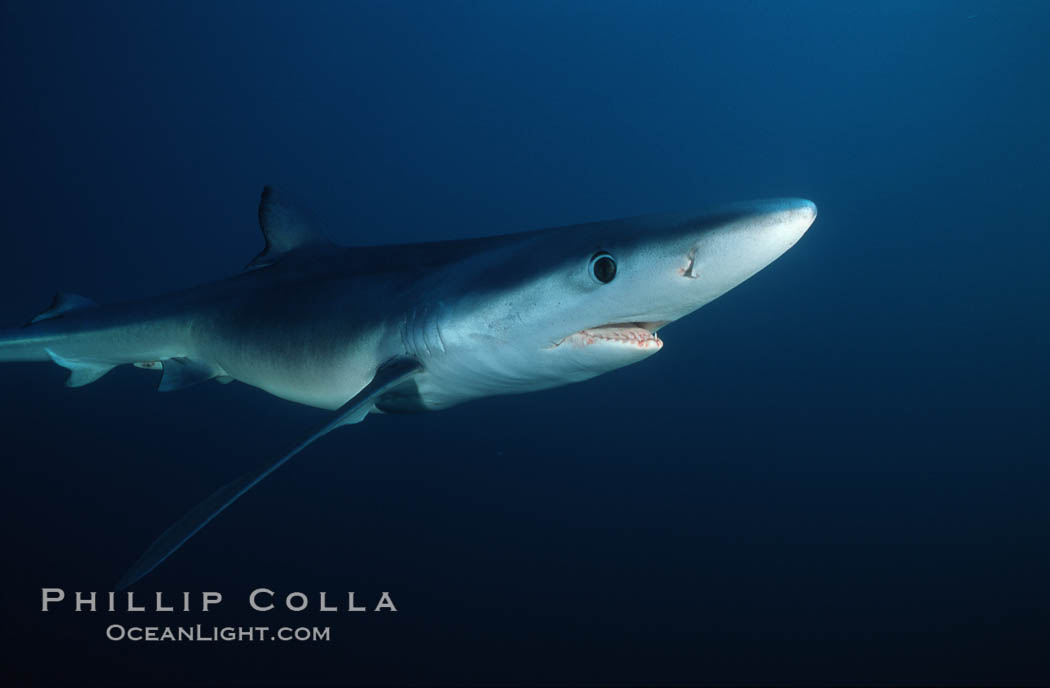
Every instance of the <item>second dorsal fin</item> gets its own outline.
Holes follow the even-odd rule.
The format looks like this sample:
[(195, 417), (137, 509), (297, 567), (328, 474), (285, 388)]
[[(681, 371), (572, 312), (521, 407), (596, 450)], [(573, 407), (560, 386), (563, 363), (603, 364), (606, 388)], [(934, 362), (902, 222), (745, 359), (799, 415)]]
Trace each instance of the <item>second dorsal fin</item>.
[(60, 292), (55, 295), (50, 306), (44, 311), (33, 318), (27, 325), (33, 324), (41, 321), (59, 317), (71, 311), (97, 305), (95, 302), (87, 298), (76, 294)]
[(269, 186), (264, 186), (261, 196), (258, 211), (259, 222), (266, 244), (264, 250), (247, 265), (245, 269), (255, 269), (272, 264), (288, 253), (304, 247), (321, 247), (330, 243), (326, 237), (316, 229), (304, 213), (285, 201)]

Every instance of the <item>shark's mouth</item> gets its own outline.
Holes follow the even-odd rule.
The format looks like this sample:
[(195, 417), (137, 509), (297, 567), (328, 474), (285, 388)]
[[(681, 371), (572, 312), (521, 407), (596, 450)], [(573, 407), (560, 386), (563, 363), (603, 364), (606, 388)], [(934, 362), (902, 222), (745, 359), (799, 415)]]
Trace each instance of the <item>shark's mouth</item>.
[(567, 345), (577, 347), (585, 347), (599, 345), (633, 346), (642, 349), (658, 349), (663, 346), (663, 342), (656, 333), (657, 329), (667, 323), (647, 323), (633, 322), (608, 324), (582, 330), (571, 334), (554, 343), (551, 348)]

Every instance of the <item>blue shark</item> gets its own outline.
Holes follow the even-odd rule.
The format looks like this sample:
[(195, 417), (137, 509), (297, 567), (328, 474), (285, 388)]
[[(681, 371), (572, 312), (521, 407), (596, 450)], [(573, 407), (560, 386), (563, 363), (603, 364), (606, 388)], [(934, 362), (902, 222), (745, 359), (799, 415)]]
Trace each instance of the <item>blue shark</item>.
[(292, 449), (225, 485), (161, 534), (116, 584), (120, 590), (140, 580), (243, 494), (321, 436), (374, 414), (434, 411), (490, 396), (538, 391), (585, 380), (646, 359), (663, 349), (662, 329), (733, 289), (782, 255), (800, 239), (816, 218), (816, 205), (803, 199), (777, 199), (734, 204), (709, 212), (643, 216), (480, 238), (397, 245), (345, 247), (333, 243), (297, 210), (267, 186), (257, 211), (266, 247), (236, 276), (155, 298), (102, 306), (74, 294), (58, 294), (49, 308), (22, 327), (0, 332), (0, 361), (50, 361), (69, 370), (68, 386), (92, 384), (116, 366), (128, 364), (161, 371), (160, 391), (172, 391), (209, 380), (240, 381), (283, 399), (332, 411), (328, 419)]

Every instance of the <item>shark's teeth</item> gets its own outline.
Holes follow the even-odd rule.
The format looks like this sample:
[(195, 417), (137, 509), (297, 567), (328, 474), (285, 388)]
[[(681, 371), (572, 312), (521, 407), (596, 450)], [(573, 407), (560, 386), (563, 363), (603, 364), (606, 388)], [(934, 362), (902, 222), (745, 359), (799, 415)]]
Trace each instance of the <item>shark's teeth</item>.
[(558, 342), (555, 346), (559, 346), (566, 343), (576, 346), (589, 346), (602, 343), (610, 343), (632, 345), (642, 349), (655, 348), (660, 348), (663, 344), (656, 333), (634, 324), (622, 324), (618, 325), (606, 325), (598, 327), (585, 329), (572, 334)]

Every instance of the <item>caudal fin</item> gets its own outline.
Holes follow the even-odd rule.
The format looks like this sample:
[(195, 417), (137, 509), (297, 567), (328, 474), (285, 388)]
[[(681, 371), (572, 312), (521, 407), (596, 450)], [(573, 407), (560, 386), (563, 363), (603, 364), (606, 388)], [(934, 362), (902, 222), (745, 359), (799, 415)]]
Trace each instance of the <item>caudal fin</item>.
[(60, 354), (55, 351), (66, 336), (61, 326), (55, 327), (57, 321), (71, 313), (98, 307), (94, 301), (76, 294), (60, 292), (54, 296), (49, 307), (34, 317), (21, 328), (10, 330), (0, 335), (0, 361), (18, 361), (49, 360), (71, 371), (66, 383), (69, 387), (80, 387), (99, 379), (113, 368), (114, 364), (84, 359), (66, 354)]
[[(0, 331), (0, 362), (31, 361), (44, 361), (51, 360), (73, 371), (83, 368), (80, 361), (70, 359), (68, 356), (54, 356), (53, 349), (69, 335), (60, 320), (69, 314), (97, 307), (96, 303), (82, 296), (69, 293), (57, 293), (49, 306), (22, 326)], [(71, 386), (80, 386), (101, 376), (105, 371), (99, 374), (82, 372), (75, 375), (76, 381), (70, 380)]]
[(111, 307), (100, 307), (90, 299), (72, 293), (60, 293), (55, 295), (49, 307), (21, 327), (0, 333), (0, 361), (51, 361), (71, 372), (65, 383), (70, 387), (79, 387), (95, 382), (117, 366), (126, 363), (149, 369), (163, 369), (163, 376), (158, 387), (160, 391), (178, 390), (217, 377), (229, 379), (222, 368), (212, 363), (170, 354), (167, 344), (175, 334), (169, 329), (144, 327), (134, 313), (129, 316)]

